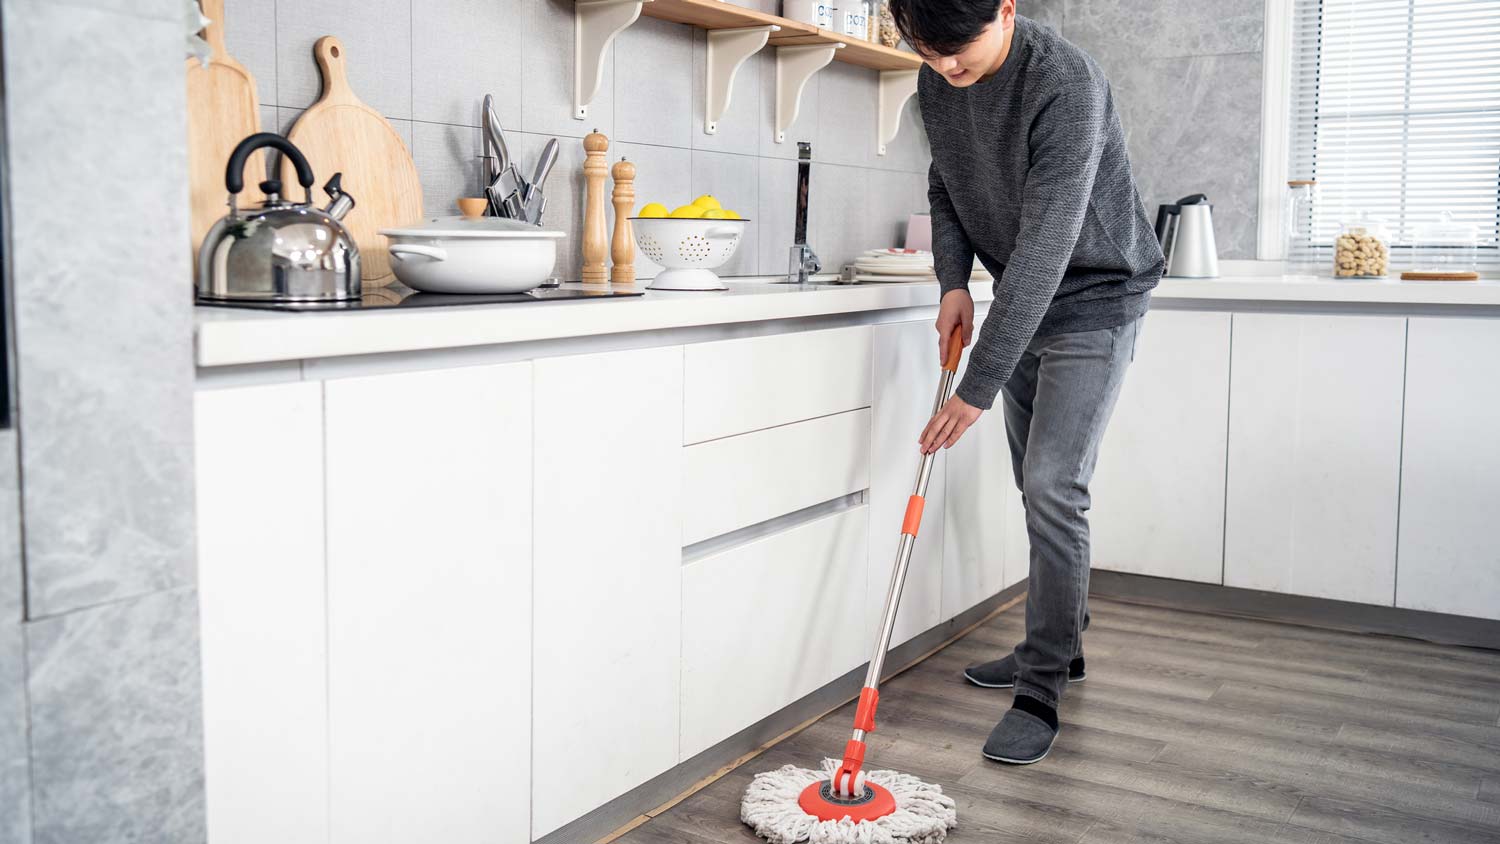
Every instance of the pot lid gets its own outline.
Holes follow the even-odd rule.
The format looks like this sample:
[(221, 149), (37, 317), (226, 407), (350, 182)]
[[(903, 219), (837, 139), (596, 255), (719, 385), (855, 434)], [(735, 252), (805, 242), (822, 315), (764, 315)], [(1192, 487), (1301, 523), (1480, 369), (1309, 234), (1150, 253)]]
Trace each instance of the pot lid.
[(565, 232), (545, 229), (516, 220), (496, 217), (477, 217), (449, 216), (428, 218), (412, 225), (379, 230), (379, 234), (387, 236), (422, 237), (532, 239), (536, 238), (559, 239), (566, 237)]

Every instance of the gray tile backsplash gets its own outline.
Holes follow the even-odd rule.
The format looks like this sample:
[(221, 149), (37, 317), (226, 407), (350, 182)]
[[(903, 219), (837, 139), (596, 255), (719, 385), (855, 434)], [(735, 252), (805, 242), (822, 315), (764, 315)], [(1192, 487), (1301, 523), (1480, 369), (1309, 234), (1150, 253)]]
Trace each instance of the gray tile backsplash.
[[(414, 9), (426, 6), (428, 0), (356, 0), (308, 0), (293, 3), (276, 0), (277, 106), (305, 108), (315, 102), (321, 91), (321, 75), (312, 51), (317, 40), (326, 35), (336, 36), (343, 45), (346, 71), (351, 89), (358, 98), (388, 118), (410, 120), (413, 115), (413, 67), (412, 58)], [(239, 0), (231, 0), (225, 7), (237, 6)], [(259, 70), (250, 68), (259, 78)]]
[(817, 160), (832, 164), (860, 167), (875, 167), (877, 142), (876, 126), (878, 107), (878, 87), (872, 83), (871, 72), (860, 67), (841, 62), (833, 62), (817, 75), (819, 86), (819, 119), (814, 146)]
[[(836, 267), (917, 211), (926, 211), (925, 194), (888, 199), (866, 208), (873, 172), (925, 174), (929, 158), (914, 99), (908, 104), (900, 135), (886, 156), (876, 156), (876, 73), (836, 61), (809, 81), (798, 117), (783, 144), (774, 143), (775, 60), (770, 47), (746, 61), (735, 78), (731, 103), (714, 136), (704, 133), (706, 35), (696, 28), (643, 17), (619, 35), (605, 60), (602, 83), (585, 121), (573, 118), (574, 1), (562, 0), (225, 0), (229, 51), (255, 75), (260, 86), (264, 128), (284, 130), (319, 94), (319, 75), (310, 50), (318, 36), (336, 34), (348, 49), (350, 82), (357, 95), (391, 120), (408, 143), (423, 183), (427, 214), (456, 214), (454, 200), (477, 192), (481, 97), (491, 92), (523, 172), (528, 173), (547, 138), (560, 138), (561, 155), (548, 184), (549, 207), (544, 222), (568, 233), (557, 268), (566, 278), (578, 277), (583, 190), (581, 137), (596, 128), (611, 137), (611, 165), (624, 153), (637, 163), (637, 205), (659, 200), (673, 207), (706, 192), (718, 193), (752, 222), (726, 274), (783, 273), (790, 236), (795, 167), (764, 167), (763, 159), (796, 158), (796, 140), (813, 141), (815, 160), (841, 166), (820, 170), (813, 202), (857, 210), (852, 227), (829, 224), (826, 244), (813, 243), (829, 267)], [(734, 0), (735, 4), (775, 13), (778, 0)]]
[[(643, 17), (619, 35), (614, 46), (615, 129), (613, 137), (621, 142), (690, 148), (694, 132), (702, 134), (702, 126), (693, 126), (693, 66), (692, 47), (694, 27)], [(750, 127), (741, 127), (748, 136)]]
[[(236, 0), (225, 4), (223, 27), (226, 48), (230, 56), (251, 72), (257, 82), (258, 98), (263, 107), (277, 103), (277, 44), (275, 0)], [(262, 126), (268, 130), (268, 123)]]
[(494, 95), (496, 115), (506, 129), (519, 129), (522, 121), (521, 87), (513, 83), (522, 72), (522, 7), (536, 0), (421, 0), (411, 8), (411, 77), (412, 117), (415, 121), (480, 126), (481, 97), (486, 93)]

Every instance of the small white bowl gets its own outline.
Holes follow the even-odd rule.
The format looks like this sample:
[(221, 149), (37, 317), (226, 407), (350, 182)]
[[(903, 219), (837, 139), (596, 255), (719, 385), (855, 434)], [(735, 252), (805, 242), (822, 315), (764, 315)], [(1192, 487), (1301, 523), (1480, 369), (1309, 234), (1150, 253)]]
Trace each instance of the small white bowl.
[(732, 257), (742, 239), (747, 219), (657, 218), (631, 217), (635, 239), (643, 254), (665, 269), (647, 286), (652, 290), (723, 290), (727, 288), (713, 271)]

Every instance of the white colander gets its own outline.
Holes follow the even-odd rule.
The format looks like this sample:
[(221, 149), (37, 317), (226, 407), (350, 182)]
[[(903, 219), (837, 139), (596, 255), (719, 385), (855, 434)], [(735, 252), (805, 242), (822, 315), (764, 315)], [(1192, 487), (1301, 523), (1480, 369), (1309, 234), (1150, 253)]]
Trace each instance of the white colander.
[(647, 286), (654, 290), (722, 290), (726, 287), (713, 271), (732, 257), (742, 238), (747, 219), (651, 218), (631, 217), (631, 221), (636, 241), (643, 254), (665, 269)]

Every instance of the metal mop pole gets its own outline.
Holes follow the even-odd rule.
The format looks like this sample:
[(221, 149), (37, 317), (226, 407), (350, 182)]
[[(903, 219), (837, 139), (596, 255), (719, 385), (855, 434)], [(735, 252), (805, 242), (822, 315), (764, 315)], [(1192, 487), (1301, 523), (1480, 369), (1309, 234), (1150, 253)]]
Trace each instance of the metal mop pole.
[[(844, 798), (856, 798), (864, 792), (862, 767), (865, 750), (864, 737), (875, 729), (874, 717), (878, 702), (878, 686), (895, 624), (900, 597), (921, 519), (927, 489), (936, 452), (923, 455), (914, 491), (908, 502), (896, 558), (889, 585), (883, 617), (857, 708), (852, 736), (847, 745), (842, 764), (833, 777), (832, 784), (834, 793)], [(961, 328), (955, 327), (951, 337), (932, 411), (934, 417), (951, 396), (962, 349)]]

